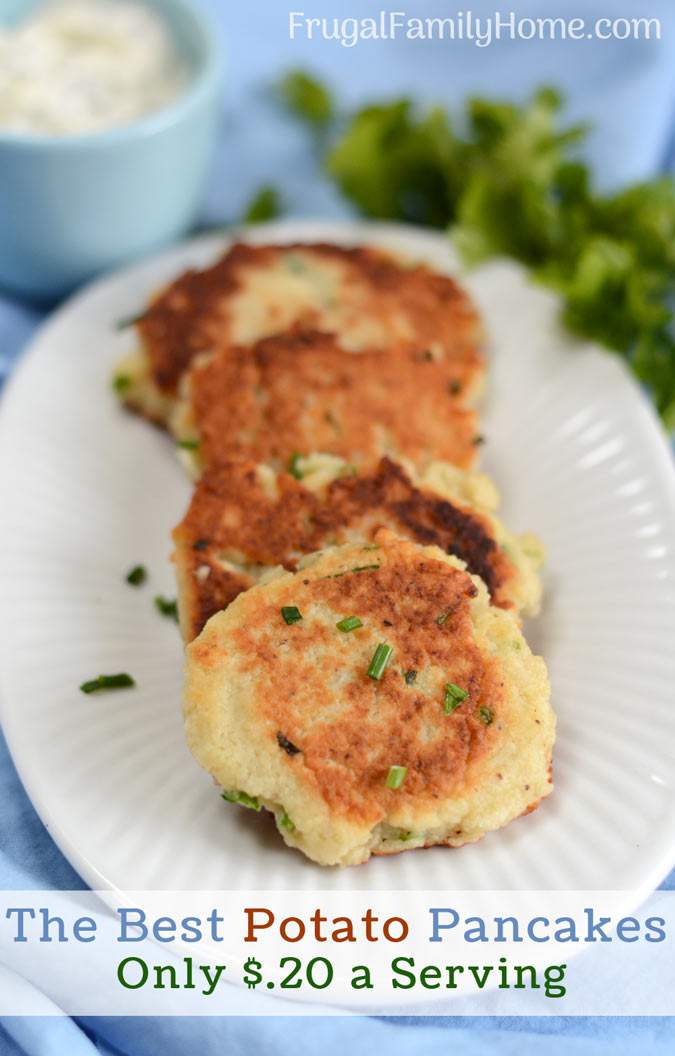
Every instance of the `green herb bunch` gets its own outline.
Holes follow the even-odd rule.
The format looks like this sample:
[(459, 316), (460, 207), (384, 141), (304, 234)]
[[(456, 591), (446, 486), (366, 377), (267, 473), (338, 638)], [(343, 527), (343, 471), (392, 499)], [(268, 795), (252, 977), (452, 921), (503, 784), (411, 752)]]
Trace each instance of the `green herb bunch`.
[(523, 106), (477, 98), (469, 101), (459, 129), (440, 106), (420, 112), (408, 98), (366, 107), (346, 118), (337, 117), (335, 104), (327, 88), (305, 72), (290, 72), (280, 86), (286, 104), (318, 134), (326, 171), (364, 215), (381, 219), (396, 219), (448, 229), (467, 263), (473, 264), (497, 255), (511, 256), (527, 266), (535, 277), (561, 294), (565, 324), (575, 333), (596, 340), (622, 355), (651, 392), (667, 429), (675, 428), (675, 180), (664, 177), (606, 196), (595, 190), (588, 167), (578, 159), (577, 149), (587, 132), (586, 126), (560, 127), (561, 96), (553, 88), (542, 88)]

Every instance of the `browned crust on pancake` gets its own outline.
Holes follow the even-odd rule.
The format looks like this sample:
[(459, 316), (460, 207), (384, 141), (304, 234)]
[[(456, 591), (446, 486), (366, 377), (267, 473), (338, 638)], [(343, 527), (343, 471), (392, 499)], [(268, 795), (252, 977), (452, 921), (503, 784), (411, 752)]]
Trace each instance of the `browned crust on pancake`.
[[(507, 717), (502, 663), (477, 644), (470, 603), (478, 591), (468, 574), (382, 532), (377, 537), (383, 545), (373, 550), (353, 550), (349, 558), (371, 556), (376, 569), (325, 574), (325, 561), (306, 570), (306, 577), (285, 583), (282, 589), (247, 595), (238, 621), (229, 631), (227, 650), (241, 679), (248, 683), (261, 728), (273, 751), (284, 752), (279, 735), (293, 745), (293, 753), (285, 752), (284, 760), (313, 795), (319, 795), (333, 815), (374, 824), (409, 801), (417, 812), (450, 796), (471, 795), (483, 777), (482, 759), (489, 755)], [(221, 642), (207, 633), (191, 646), (191, 661), (206, 667), (219, 661)], [(393, 649), (391, 661), (379, 682), (368, 677), (367, 668), (374, 641), (385, 640)], [(365, 629), (347, 637), (336, 631), (334, 621), (346, 613), (363, 613)], [(452, 681), (470, 694), (450, 714), (444, 710), (444, 687)], [(301, 622), (287, 627), (279, 611), (282, 604), (297, 604), (305, 616)], [(407, 766), (404, 784), (394, 792), (385, 781), (391, 764)], [(413, 668), (429, 679), (424, 688), (405, 683), (404, 672)], [(490, 723), (481, 718), (480, 708), (489, 709)]]
[[(454, 360), (457, 377), (464, 386), (469, 387), (482, 370), (483, 362), (478, 346), (481, 329), (479, 317), (466, 293), (450, 278), (422, 265), (404, 267), (388, 254), (370, 247), (346, 248), (326, 243), (253, 246), (238, 242), (214, 265), (201, 271), (189, 270), (177, 279), (152, 302), (136, 326), (149, 361), (154, 383), (165, 393), (175, 393), (180, 378), (195, 356), (230, 344), (228, 301), (243, 285), (247, 269), (265, 267), (275, 262), (282, 254), (300, 250), (344, 264), (347, 285), (360, 284), (365, 290), (370, 308), (380, 317), (403, 312), (408, 316), (414, 334), (413, 347), (421, 351), (430, 343), (441, 342), (448, 358)], [(304, 326), (322, 328), (321, 311), (309, 311), (296, 321)]]
[(190, 374), (189, 401), (200, 442), (200, 454), (206, 466), (241, 457), (285, 469), (294, 453), (320, 452), (334, 454), (359, 467), (371, 465), (385, 454), (414, 461), (419, 466), (437, 458), (467, 469), (476, 461), (476, 414), (461, 405), (453, 366), (407, 347), (386, 351), (347, 355), (332, 335), (314, 331), (297, 330), (258, 341), (254, 346), (220, 351), (205, 364), (195, 365)]
[(213, 613), (227, 607), (235, 596), (255, 583), (255, 577), (240, 569), (223, 569), (221, 558), (240, 564), (268, 567), (279, 565), (294, 571), (300, 558), (323, 548), (350, 541), (367, 541), (383, 526), (415, 542), (436, 546), (465, 560), (470, 571), (483, 579), (495, 605), (512, 609), (509, 587), (518, 570), (496, 540), (489, 520), (477, 512), (445, 500), (432, 492), (415, 487), (401, 467), (385, 457), (373, 473), (335, 480), (322, 496), (312, 493), (287, 473), (277, 476), (278, 496), (270, 497), (261, 485), (255, 464), (235, 461), (208, 470), (198, 484), (186, 516), (174, 532), (181, 601), (181, 622), (186, 639), (193, 639)]

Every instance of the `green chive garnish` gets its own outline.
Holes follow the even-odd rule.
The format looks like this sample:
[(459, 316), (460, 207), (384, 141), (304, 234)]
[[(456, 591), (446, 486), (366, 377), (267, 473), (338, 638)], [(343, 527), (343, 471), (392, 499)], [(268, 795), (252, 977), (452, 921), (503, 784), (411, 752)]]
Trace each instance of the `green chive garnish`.
[(164, 616), (173, 619), (178, 622), (178, 615), (177, 600), (164, 598), (163, 596), (159, 595), (154, 598), (154, 604), (159, 613)]
[(304, 260), (297, 256), (290, 254), (286, 256), (286, 264), (288, 269), (291, 273), (300, 274), (304, 273), (307, 269), (307, 266)]
[(112, 387), (115, 392), (120, 395), (124, 394), (130, 387), (132, 383), (132, 380), (130, 376), (125, 374), (116, 374), (112, 380)]
[(247, 793), (239, 791), (224, 790), (221, 794), (223, 799), (229, 802), (238, 804), (247, 808), (257, 811), (261, 809), (258, 799), (247, 794)]
[(295, 825), (289, 815), (284, 811), (279, 819), (279, 826), (285, 829), (291, 833), (295, 831)]
[(302, 456), (299, 452), (295, 452), (290, 457), (288, 465), (288, 472), (297, 480), (301, 480), (303, 477), (303, 473), (300, 467), (299, 463)]
[(385, 643), (379, 643), (374, 653), (367, 671), (367, 676), (377, 681), (381, 679), (393, 652), (393, 647)]
[(493, 714), (490, 708), (484, 707), (480, 707), (478, 710), (478, 715), (481, 722), (487, 726), (493, 722)]
[(446, 714), (451, 714), (468, 696), (468, 692), (460, 687), (453, 683), (449, 683), (445, 685), (444, 708)]
[(381, 566), (378, 564), (371, 564), (369, 565), (357, 566), (350, 569), (320, 577), (322, 579), (339, 578), (349, 573), (358, 573), (371, 570), (378, 570)]
[(418, 673), (415, 669), (411, 669), (404, 672), (404, 677), (406, 684), (411, 685), (415, 682)]
[(336, 628), (342, 632), (347, 633), (362, 627), (363, 624), (360, 618), (356, 616), (352, 616), (348, 617), (345, 617), (336, 624)]
[(394, 765), (389, 768), (386, 780), (386, 786), (393, 790), (398, 790), (403, 783), (407, 774), (407, 767), (398, 765)]
[(126, 577), (126, 581), (131, 585), (138, 586), (145, 582), (147, 575), (147, 569), (142, 565), (137, 565), (130, 570)]
[(340, 477), (349, 477), (358, 475), (358, 469), (356, 465), (347, 463), (340, 469)]
[(84, 694), (89, 694), (104, 690), (112, 689), (133, 687), (135, 683), (134, 679), (127, 673), (120, 673), (112, 675), (100, 675), (95, 679), (82, 683), (79, 688)]
[(181, 439), (176, 442), (176, 446), (180, 449), (191, 451), (196, 450), (200, 447), (200, 439), (193, 439), (187, 438), (185, 439)]
[(398, 835), (398, 839), (401, 841), (409, 841), (413, 837), (413, 833), (410, 831), (401, 831)]
[(443, 626), (446, 622), (450, 613), (446, 612), (441, 614), (436, 618), (436, 622), (439, 626)]
[(260, 223), (274, 219), (281, 213), (280, 197), (276, 189), (270, 185), (265, 185), (255, 195), (247, 207), (243, 217), (243, 223), (248, 224)]
[(299, 621), (303, 618), (299, 609), (295, 606), (285, 606), (281, 608), (281, 614), (286, 624), (291, 625)]

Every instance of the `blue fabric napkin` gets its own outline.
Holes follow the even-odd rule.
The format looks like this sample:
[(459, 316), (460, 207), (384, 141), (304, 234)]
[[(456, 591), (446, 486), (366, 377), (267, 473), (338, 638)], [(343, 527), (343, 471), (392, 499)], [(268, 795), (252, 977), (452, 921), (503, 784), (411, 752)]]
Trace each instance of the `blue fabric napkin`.
[[(608, 187), (649, 176), (675, 164), (675, 11), (670, 0), (654, 0), (650, 4), (570, 2), (518, 4), (518, 16), (648, 16), (662, 19), (661, 40), (554, 42), (503, 41), (483, 50), (468, 42), (370, 42), (349, 50), (332, 41), (288, 40), (288, 8), (274, 0), (259, 0), (255, 6), (200, 0), (220, 26), (229, 56), (219, 144), (202, 217), (205, 225), (235, 220), (254, 191), (268, 181), (280, 187), (290, 215), (333, 217), (350, 215), (346, 205), (322, 178), (306, 133), (278, 107), (270, 87), (288, 66), (309, 67), (329, 81), (347, 106), (406, 92), (421, 100), (458, 107), (466, 93), (503, 94), (518, 99), (544, 81), (564, 87), (569, 100), (569, 116), (597, 125), (587, 149), (602, 185)], [(594, 1056), (598, 1054), (664, 1056), (675, 1049), (675, 1028), (671, 1019), (423, 1019), (186, 1019), (100, 1018), (79, 1022), (50, 1015), (56, 1011), (44, 997), (45, 1018), (7, 1019), (0, 1026), (0, 1053), (9, 1056), (94, 1056), (98, 1053), (128, 1056), (187, 1056), (192, 1053), (236, 1056), (254, 1051), (262, 1056), (366, 1051), (377, 1047), (393, 1056), (412, 1050), (421, 1053), (482, 1053)], [(71, 889), (83, 886), (38, 819), (21, 786), (4, 743), (0, 737), (0, 885), (7, 889)], [(45, 313), (0, 294), (0, 380), (7, 374)], [(368, 15), (380, 12), (380, 1), (308, 0), (301, 7), (308, 17)], [(441, 17), (457, 13), (441, 0), (426, 0), (422, 14)], [(475, 16), (495, 13), (495, 4), (481, 0), (470, 5)], [(1, 985), (19, 990), (29, 985), (8, 973)], [(414, 4), (408, 14), (420, 14), (420, 4)], [(675, 887), (675, 872), (663, 884)]]

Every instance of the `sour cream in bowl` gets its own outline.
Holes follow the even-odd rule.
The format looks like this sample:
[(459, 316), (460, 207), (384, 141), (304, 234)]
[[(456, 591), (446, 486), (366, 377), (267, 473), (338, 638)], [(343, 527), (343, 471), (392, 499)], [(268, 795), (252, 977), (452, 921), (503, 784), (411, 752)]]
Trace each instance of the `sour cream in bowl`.
[(158, 12), (133, 0), (50, 0), (17, 25), (0, 29), (0, 131), (59, 136), (85, 134), (128, 124), (174, 100), (189, 75), (168, 28)]
[(207, 173), (218, 111), (222, 65), (219, 44), (204, 16), (186, 0), (11, 0), (10, 11), (0, 10), (0, 285), (38, 299), (57, 297), (96, 273), (157, 248), (185, 232), (196, 215)]

